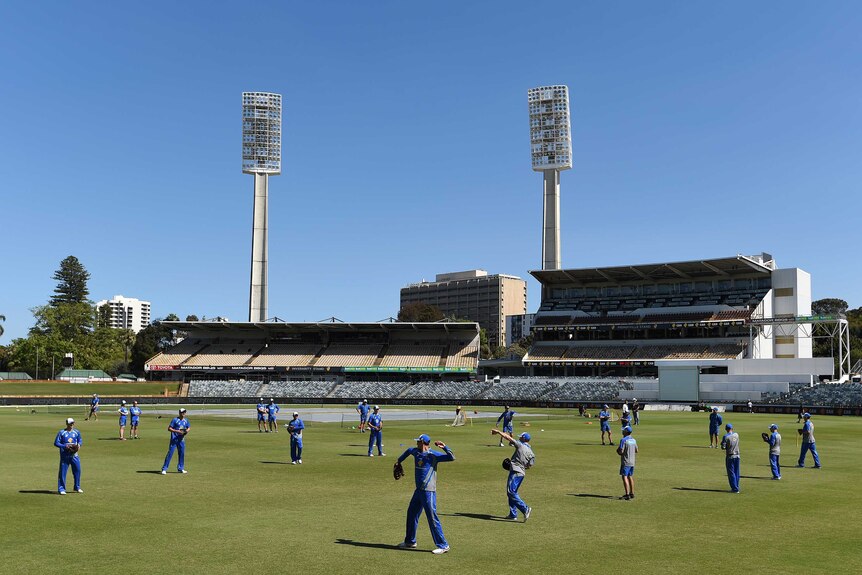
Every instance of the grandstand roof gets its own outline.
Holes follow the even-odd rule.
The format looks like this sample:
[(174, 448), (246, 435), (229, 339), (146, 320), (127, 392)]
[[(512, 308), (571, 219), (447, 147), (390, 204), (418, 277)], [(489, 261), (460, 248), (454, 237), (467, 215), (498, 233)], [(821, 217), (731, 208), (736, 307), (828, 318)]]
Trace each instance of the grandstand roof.
[(544, 285), (562, 285), (613, 284), (631, 282), (673, 280), (760, 275), (767, 275), (772, 272), (771, 261), (764, 263), (748, 256), (737, 255), (732, 257), (676, 262), (593, 268), (558, 270), (538, 270), (529, 272)]
[(193, 332), (200, 335), (253, 337), (258, 336), (266, 337), (284, 334), (331, 332), (372, 332), (385, 333), (397, 331), (404, 332), (430, 332), (444, 330), (448, 333), (476, 334), (480, 331), (477, 323), (469, 322), (386, 322), (370, 323), (336, 322), (293, 323), (285, 322), (239, 322), (205, 321), (188, 322), (178, 321), (163, 321), (161, 324), (177, 330)]

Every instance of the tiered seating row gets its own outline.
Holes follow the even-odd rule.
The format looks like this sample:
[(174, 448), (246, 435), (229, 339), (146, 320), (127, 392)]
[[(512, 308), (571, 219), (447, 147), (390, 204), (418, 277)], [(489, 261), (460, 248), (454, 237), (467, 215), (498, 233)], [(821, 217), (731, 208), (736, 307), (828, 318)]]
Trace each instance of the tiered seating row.
[(473, 368), (477, 365), (479, 348), (477, 345), (471, 343), (456, 350), (450, 349), (450, 355), (447, 359), (446, 364), (446, 368)]
[(602, 361), (625, 360), (699, 359), (734, 359), (744, 352), (745, 346), (740, 344), (696, 344), (694, 345), (655, 345), (633, 346), (541, 346), (537, 345), (531, 348), (527, 358), (530, 361)]
[(742, 310), (726, 310), (715, 312), (648, 313), (643, 315), (635, 314), (620, 315), (590, 316), (548, 315), (536, 317), (535, 325), (546, 326), (617, 325), (667, 323), (689, 323), (723, 321), (748, 320), (753, 312), (749, 309)]
[(406, 365), (418, 367), (438, 367), (444, 350), (443, 346), (437, 345), (390, 345), (385, 356), (380, 365), (383, 366), (399, 366)]
[(319, 344), (272, 344), (261, 351), (259, 355), (253, 358), (249, 365), (254, 366), (265, 366), (274, 365), (291, 367), (294, 366), (307, 366), (322, 348), (323, 346)]
[(489, 387), (489, 384), (484, 382), (422, 382), (408, 387), (401, 397), (407, 398), (428, 399), (444, 399), (467, 400), (478, 397), (485, 389)]

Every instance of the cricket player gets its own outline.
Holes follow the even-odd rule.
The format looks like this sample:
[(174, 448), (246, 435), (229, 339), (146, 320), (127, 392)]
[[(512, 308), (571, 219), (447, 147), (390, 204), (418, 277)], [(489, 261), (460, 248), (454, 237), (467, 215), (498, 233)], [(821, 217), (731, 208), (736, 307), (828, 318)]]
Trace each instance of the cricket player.
[(368, 399), (364, 399), (357, 405), (356, 410), (359, 413), (360, 419), (359, 431), (364, 434), (368, 416), (369, 406), (367, 400)]
[(778, 432), (778, 426), (774, 423), (769, 426), (770, 434), (768, 437), (767, 442), (769, 446), (769, 457), (773, 480), (781, 480), (779, 457), (780, 459), (781, 436)]
[(293, 465), (302, 464), (303, 436), (304, 423), (299, 417), (299, 412), (293, 412), (293, 420), (286, 426), (290, 434), (291, 461)]
[(119, 415), (119, 440), (126, 440), (125, 435), (125, 428), (127, 424), (127, 419), (129, 412), (128, 408), (126, 406), (126, 401), (122, 400), (120, 407), (117, 411)]
[(633, 417), (633, 421), (635, 426), (639, 425), (639, 417), (640, 405), (637, 398), (633, 398), (632, 411)]
[(610, 413), (609, 408), (607, 404), (605, 404), (599, 414), (601, 434), (602, 445), (605, 445), (604, 437), (606, 432), (608, 436), (608, 444), (613, 446), (613, 440), (612, 442), (610, 423), (609, 425)]
[[(512, 420), (516, 412), (510, 409), (509, 405), (504, 406), (504, 410), (498, 418), (495, 427), (499, 427), (500, 422), (502, 419), (503, 427), (502, 431), (511, 435), (513, 432), (513, 425)], [(502, 436), (498, 447), (504, 447)]]
[(814, 425), (811, 421), (811, 415), (807, 411), (803, 416), (804, 423), (802, 429), (798, 430), (802, 436), (802, 443), (801, 450), (797, 466), (801, 468), (804, 467), (807, 452), (810, 451), (814, 460), (814, 467), (820, 470), (821, 466), (819, 455), (816, 449), (814, 431)]
[(731, 492), (739, 494), (740, 464), (739, 437), (737, 433), (733, 431), (733, 425), (729, 423), (725, 425), (726, 434), (722, 437), (721, 448), (725, 450), (726, 456), (726, 469)]
[(370, 430), (370, 434), (368, 448), (368, 456), (373, 458), (373, 447), (376, 442), (379, 457), (380, 456), (385, 456), (382, 450), (382, 418), (379, 412), (380, 410), (379, 406), (375, 405), (373, 408), (373, 413), (368, 417), (367, 424)]
[(131, 417), (131, 422), (130, 433), (134, 439), (139, 439), (138, 432), (138, 428), (140, 416), (142, 412), (138, 405), (138, 401), (133, 401), (133, 405), (129, 410)]
[(620, 471), (625, 493), (622, 499), (629, 500), (636, 498), (633, 492), (633, 478), (636, 455), (638, 452), (638, 447), (635, 438), (631, 437), (632, 429), (630, 426), (625, 426), (622, 430), (623, 437), (620, 441), (617, 451), (621, 458)]
[(59, 431), (55, 439), (54, 445), (59, 449), (60, 457), (60, 462), (58, 476), (58, 495), (66, 495), (66, 478), (68, 469), (71, 465), (74, 481), (74, 488), (76, 492), (83, 493), (81, 486), (81, 467), (78, 452), (82, 444), (82, 437), (80, 432), (74, 428), (75, 422), (73, 418), (66, 418), (66, 428)]
[(515, 451), (510, 458), (510, 467), (507, 482), (507, 495), (509, 506), (509, 514), (505, 519), (516, 520), (519, 510), (523, 513), (524, 523), (529, 519), (532, 509), (520, 498), (518, 491), (525, 477), (526, 470), (531, 468), (536, 461), (530, 443), (531, 437), (529, 433), (522, 433), (517, 440), (507, 433), (494, 428), (490, 431), (492, 435), (498, 434), (503, 439), (509, 442), (511, 446), (515, 447)]
[(269, 431), (273, 432), (278, 433), (277, 422), (277, 414), (279, 411), (279, 406), (275, 403), (272, 397), (266, 407), (268, 419), (268, 425)]
[(753, 413), (753, 404), (750, 398), (747, 403), (748, 412), (751, 413)]
[(709, 422), (710, 448), (719, 448), (719, 430), (723, 420), (721, 415), (719, 414), (717, 406), (713, 406), (709, 418)]
[(98, 422), (98, 415), (100, 400), (97, 394), (93, 394), (93, 397), (90, 403), (90, 409), (89, 413), (85, 419), (85, 422), (89, 420), (91, 416)]
[(264, 403), (264, 399), (261, 396), (258, 403), (256, 407), (257, 417), (257, 421), (259, 432), (268, 432), (268, 429), (266, 429), (266, 403)]
[(185, 437), (190, 429), (190, 423), (186, 417), (187, 409), (181, 408), (178, 413), (178, 417), (175, 418), (169, 423), (168, 430), (171, 434), (169, 448), (161, 472), (162, 476), (166, 474), (175, 449), (178, 451), (178, 461), (177, 472), (184, 474), (188, 473), (184, 468)]
[[(624, 409), (621, 416), (620, 421), (621, 425), (621, 429), (630, 426), (631, 416), (629, 411)], [(624, 407), (628, 407), (625, 404)]]
[(431, 552), (435, 554), (447, 553), (450, 547), (444, 536), (436, 509), (437, 465), (442, 462), (454, 461), (455, 457), (450, 448), (440, 441), (435, 441), (435, 446), (443, 450), (443, 453), (430, 450), (431, 438), (425, 433), (415, 439), (417, 446), (406, 450), (398, 459), (399, 464), (411, 455), (414, 459), (415, 483), (416, 487), (407, 510), (406, 531), (405, 539), (397, 546), (403, 548), (417, 548), (416, 535), (420, 515), (424, 510), (436, 548)]

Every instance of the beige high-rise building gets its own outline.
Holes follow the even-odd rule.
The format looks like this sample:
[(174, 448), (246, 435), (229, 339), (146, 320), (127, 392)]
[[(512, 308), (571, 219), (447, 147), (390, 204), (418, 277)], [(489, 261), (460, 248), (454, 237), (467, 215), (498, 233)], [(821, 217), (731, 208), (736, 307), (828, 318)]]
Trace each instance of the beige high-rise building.
[(434, 282), (424, 281), (404, 287), (400, 292), (400, 303), (401, 307), (411, 303), (423, 303), (435, 306), (448, 316), (466, 319), (479, 323), (481, 328), (485, 328), (491, 348), (506, 345), (506, 315), (525, 315), (527, 308), (527, 286), (525, 281), (515, 276), (501, 274), (489, 275), (485, 270), (469, 270), (469, 271), (439, 274)]

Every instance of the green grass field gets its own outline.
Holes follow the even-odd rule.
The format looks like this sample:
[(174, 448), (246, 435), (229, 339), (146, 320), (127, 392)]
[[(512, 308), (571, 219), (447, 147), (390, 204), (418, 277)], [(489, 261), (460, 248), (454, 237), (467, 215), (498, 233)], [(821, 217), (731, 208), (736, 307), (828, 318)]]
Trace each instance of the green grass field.
[[(741, 495), (729, 494), (722, 452), (708, 448), (706, 414), (645, 412), (635, 433), (640, 449), (636, 470), (636, 501), (623, 501), (615, 449), (600, 446), (598, 425), (562, 412), (542, 411), (555, 416), (527, 427), (532, 434), (537, 459), (520, 492), (534, 512), (528, 523), (499, 521), (506, 513), (505, 474), (499, 463), (512, 449), (497, 447), (484, 424), (452, 429), (439, 422), (385, 422), (385, 458), (366, 458), (367, 436), (335, 424), (312, 423), (306, 431), (302, 466), (290, 466), (288, 434), (258, 434), (253, 420), (192, 416), (185, 475), (175, 474), (176, 459), (168, 476), (158, 475), (167, 445), (167, 418), (143, 417), (140, 441), (117, 442), (116, 418), (105, 413), (99, 422), (79, 422), (85, 444), (81, 452), (84, 494), (55, 495), (58, 452), (51, 444), (66, 414), (58, 407), (50, 413), (4, 408), (0, 410), (3, 463), (0, 467), (0, 538), (4, 543), (0, 564), (1, 573), (138, 572), (230, 573), (297, 570), (307, 573), (357, 573), (371, 568), (383, 573), (407, 573), (427, 569), (465, 573), (577, 573), (581, 572), (686, 573), (715, 571), (733, 573), (858, 573), (858, 512), (862, 499), (854, 484), (860, 470), (857, 438), (862, 428), (862, 419), (815, 417), (816, 435), (824, 469), (796, 469), (796, 416), (726, 415), (741, 435)], [(423, 431), (450, 444), (458, 460), (439, 466), (438, 511), (452, 551), (436, 557), (424, 517), (419, 525), (419, 552), (393, 549), (403, 539), (406, 507), (413, 490), (412, 468), (401, 482), (393, 481), (390, 470), (397, 456)], [(759, 435), (775, 420), (784, 436), (783, 481), (769, 481), (767, 450)], [(80, 408), (67, 410), (80, 421)]]

